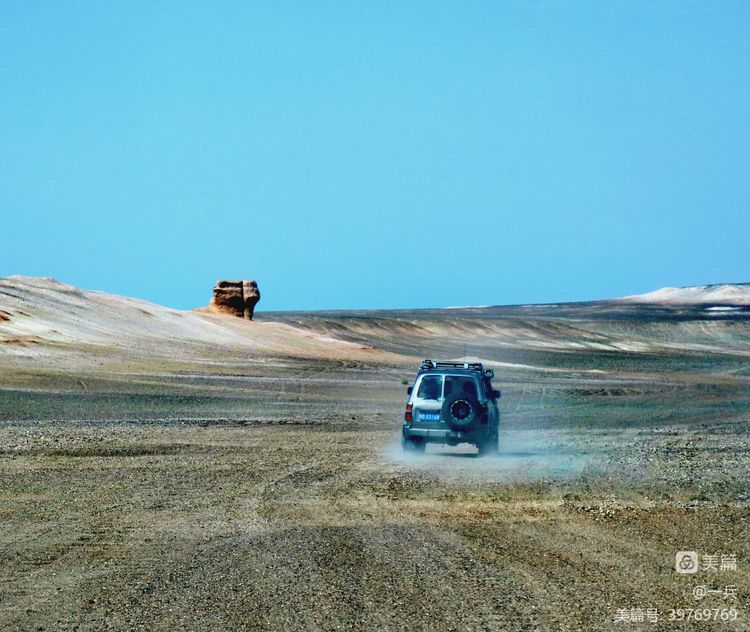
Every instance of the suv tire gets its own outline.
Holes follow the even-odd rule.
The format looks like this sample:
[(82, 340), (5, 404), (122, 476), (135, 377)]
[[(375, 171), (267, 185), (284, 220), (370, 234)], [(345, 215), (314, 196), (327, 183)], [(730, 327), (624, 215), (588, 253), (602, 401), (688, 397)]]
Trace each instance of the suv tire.
[(407, 438), (402, 433), (401, 440), (401, 444), (403, 451), (410, 452), (425, 453), (426, 443), (423, 439), (411, 438)]
[(463, 393), (459, 393), (450, 396), (445, 399), (442, 409), (442, 417), (452, 430), (457, 431), (465, 431), (472, 427), (479, 419), (479, 404), (476, 398)]
[(496, 429), (493, 434), (488, 437), (484, 442), (477, 444), (478, 451), (478, 455), (481, 456), (494, 455), (498, 453), (499, 449), (499, 435)]

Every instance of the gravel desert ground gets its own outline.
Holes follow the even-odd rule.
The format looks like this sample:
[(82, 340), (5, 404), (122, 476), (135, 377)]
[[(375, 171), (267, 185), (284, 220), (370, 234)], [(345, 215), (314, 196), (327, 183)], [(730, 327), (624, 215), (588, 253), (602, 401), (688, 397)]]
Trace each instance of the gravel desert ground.
[[(553, 305), (380, 312), (259, 313), (253, 322), (200, 312), (182, 312), (41, 279), (12, 277), (0, 281), (0, 628), (6, 630), (329, 630), (333, 629), (528, 630), (748, 630), (750, 586), (750, 309), (730, 291), (731, 303), (648, 299)], [(397, 442), (407, 386), (423, 357), (480, 359), (496, 371), (495, 386), (501, 389), (501, 451), (497, 457), (477, 458), (472, 448), (429, 448), (426, 455), (404, 457)], [(674, 572), (677, 551), (697, 551), (703, 566), (695, 575)], [(737, 610), (737, 620), (687, 620), (686, 611)], [(698, 585), (720, 592), (693, 593)]]

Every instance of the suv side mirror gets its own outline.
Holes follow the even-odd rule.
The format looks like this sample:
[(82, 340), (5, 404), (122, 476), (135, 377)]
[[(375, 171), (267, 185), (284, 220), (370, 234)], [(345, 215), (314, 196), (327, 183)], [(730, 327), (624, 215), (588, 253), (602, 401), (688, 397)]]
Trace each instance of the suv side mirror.
[(501, 393), (499, 390), (493, 389), (492, 391), (492, 395), (493, 399), (498, 399), (501, 397)]
[(406, 389), (407, 395), (411, 395), (413, 391), (413, 386), (412, 388), (411, 386)]

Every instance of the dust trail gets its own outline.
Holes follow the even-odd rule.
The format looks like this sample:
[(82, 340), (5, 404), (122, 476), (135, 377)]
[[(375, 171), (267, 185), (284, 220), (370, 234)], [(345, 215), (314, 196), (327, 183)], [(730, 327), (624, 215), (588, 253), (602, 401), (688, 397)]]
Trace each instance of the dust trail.
[(501, 429), (499, 454), (479, 457), (473, 445), (463, 444), (454, 447), (438, 444), (428, 444), (425, 454), (406, 452), (401, 448), (398, 437), (381, 450), (382, 457), (389, 462), (406, 466), (412, 470), (448, 478), (462, 478), (492, 481), (525, 481), (546, 478), (566, 478), (578, 475), (600, 463), (603, 455), (592, 446), (581, 447), (579, 434), (569, 436), (556, 430), (540, 429)]

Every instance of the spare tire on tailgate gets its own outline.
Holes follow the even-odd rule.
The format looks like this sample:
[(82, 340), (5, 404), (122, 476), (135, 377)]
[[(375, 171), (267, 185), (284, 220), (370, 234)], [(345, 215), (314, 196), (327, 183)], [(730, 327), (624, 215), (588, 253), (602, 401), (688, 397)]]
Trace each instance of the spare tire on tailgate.
[(442, 418), (450, 427), (454, 431), (466, 431), (479, 421), (479, 404), (476, 398), (464, 392), (448, 396), (445, 400), (442, 407)]

